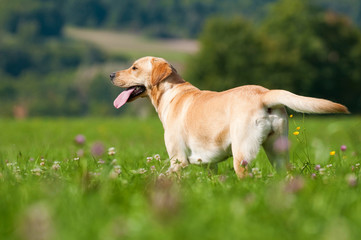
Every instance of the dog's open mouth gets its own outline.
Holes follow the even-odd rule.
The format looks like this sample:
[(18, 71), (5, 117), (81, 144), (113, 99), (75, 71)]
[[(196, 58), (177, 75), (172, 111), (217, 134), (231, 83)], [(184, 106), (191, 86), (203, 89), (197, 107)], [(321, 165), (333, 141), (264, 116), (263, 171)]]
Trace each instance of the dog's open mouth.
[(137, 97), (139, 96), (146, 91), (146, 88), (144, 86), (140, 85), (138, 86), (133, 86), (128, 88), (119, 94), (119, 95), (114, 101), (114, 107), (119, 108), (125, 104), (125, 103), (133, 100)]

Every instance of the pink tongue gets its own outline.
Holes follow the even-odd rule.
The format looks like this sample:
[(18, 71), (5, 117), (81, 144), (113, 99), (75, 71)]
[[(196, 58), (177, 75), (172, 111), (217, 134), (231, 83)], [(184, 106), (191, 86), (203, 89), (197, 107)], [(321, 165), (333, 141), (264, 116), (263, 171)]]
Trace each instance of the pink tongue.
[(131, 94), (135, 89), (136, 88), (132, 88), (130, 89), (125, 90), (114, 100), (114, 104), (113, 102), (114, 107), (118, 109), (119, 108), (125, 104), (129, 98)]

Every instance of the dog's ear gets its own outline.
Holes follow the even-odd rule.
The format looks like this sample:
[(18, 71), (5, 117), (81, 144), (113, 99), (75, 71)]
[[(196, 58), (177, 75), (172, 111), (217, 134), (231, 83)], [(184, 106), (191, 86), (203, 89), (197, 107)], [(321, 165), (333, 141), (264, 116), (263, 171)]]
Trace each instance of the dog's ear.
[(152, 67), (151, 83), (153, 86), (157, 85), (171, 75), (175, 70), (170, 64), (163, 60), (154, 58), (152, 61), (153, 69)]

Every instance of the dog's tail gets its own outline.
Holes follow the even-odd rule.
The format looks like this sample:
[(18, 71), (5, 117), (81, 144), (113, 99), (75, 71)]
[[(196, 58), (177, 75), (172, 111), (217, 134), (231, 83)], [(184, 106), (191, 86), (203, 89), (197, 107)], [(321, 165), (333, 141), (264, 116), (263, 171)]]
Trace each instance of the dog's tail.
[(300, 96), (284, 90), (270, 90), (262, 96), (262, 101), (264, 105), (268, 108), (280, 107), (281, 105), (286, 106), (298, 112), (307, 113), (349, 113), (348, 109), (345, 106), (328, 100), (316, 98)]

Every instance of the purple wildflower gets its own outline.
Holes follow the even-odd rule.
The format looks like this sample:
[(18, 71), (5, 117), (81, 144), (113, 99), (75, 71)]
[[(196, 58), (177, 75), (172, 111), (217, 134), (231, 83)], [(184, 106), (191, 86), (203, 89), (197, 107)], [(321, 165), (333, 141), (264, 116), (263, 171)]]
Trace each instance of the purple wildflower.
[(95, 156), (99, 156), (98, 157), (103, 155), (105, 151), (105, 149), (104, 145), (100, 142), (97, 142), (93, 144), (91, 149), (91, 153)]
[(315, 166), (315, 170), (318, 171), (322, 168), (321, 167), (319, 164)]
[(85, 144), (86, 139), (84, 135), (80, 134), (78, 134), (75, 138), (74, 140), (76, 144), (82, 145)]
[(341, 145), (340, 149), (342, 150), (340, 151), (344, 151), (343, 152), (347, 150), (347, 146), (345, 145)]
[(290, 142), (287, 137), (279, 137), (274, 143), (273, 147), (276, 152), (281, 153), (288, 151), (288, 150), (290, 146)]

